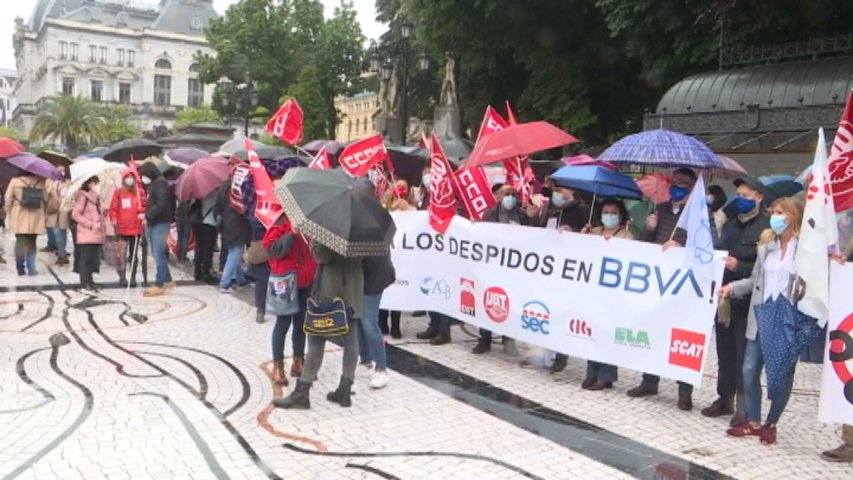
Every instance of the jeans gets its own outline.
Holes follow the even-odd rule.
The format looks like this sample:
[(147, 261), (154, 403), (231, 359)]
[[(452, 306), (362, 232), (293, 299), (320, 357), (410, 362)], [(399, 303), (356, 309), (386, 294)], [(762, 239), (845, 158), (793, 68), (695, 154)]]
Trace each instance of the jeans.
[(154, 259), (156, 268), (155, 285), (162, 288), (166, 282), (172, 282), (168, 261), (168, 254), (167, 238), (170, 228), (170, 224), (166, 223), (161, 223), (149, 226), (149, 233), (152, 255)]
[(377, 371), (386, 370), (387, 366), (385, 345), (382, 333), (379, 328), (379, 306), (381, 302), (382, 293), (373, 295), (364, 295), (364, 317), (359, 324), (359, 344), (361, 363), (368, 363), (375, 362), (375, 367)]
[(272, 346), (273, 360), (278, 361), (284, 359), (285, 344), (286, 336), (291, 325), (293, 325), (293, 332), (291, 338), (292, 342), (293, 356), (298, 357), (304, 357), (306, 338), (303, 328), (307, 299), (310, 294), (311, 288), (298, 289), (299, 302), (300, 310), (294, 314), (277, 316), (272, 335)]
[(187, 252), (189, 239), (191, 231), (191, 227), (187, 223), (183, 222), (177, 222), (177, 239), (178, 261), (187, 261)]
[[(358, 319), (352, 319), (349, 324), (349, 332), (341, 338), (344, 350), (342, 364), (342, 377), (353, 381), (358, 360), (359, 349), (358, 344)], [(327, 337), (311, 335), (307, 335), (307, 339), (308, 351), (305, 360), (303, 372), (300, 381), (307, 383), (313, 383), (322, 364)]]
[(46, 247), (47, 249), (55, 251), (57, 248), (55, 233), (55, 231), (58, 229), (51, 227), (46, 228), (47, 239), (47, 243)]
[[(743, 381), (746, 400), (746, 417), (749, 422), (760, 422), (762, 394), (761, 383), (761, 373), (764, 363), (760, 342), (757, 334), (755, 340), (747, 340), (743, 369)], [(779, 391), (771, 399), (771, 407), (766, 419), (766, 424), (776, 425), (789, 400), (792, 391), (794, 372), (793, 368), (791, 373), (779, 387)]]
[(587, 363), (587, 367), (586, 378), (595, 380), (606, 383), (609, 382), (615, 382), (617, 379), (618, 370), (616, 366), (589, 360)]
[(229, 245), (227, 251), (227, 259), (223, 268), (219, 286), (222, 289), (228, 289), (231, 283), (233, 277), (239, 285), (245, 284), (246, 280), (244, 274), (241, 264), (244, 246), (241, 244), (236, 245)]
[(36, 234), (16, 234), (15, 252), (17, 272), (20, 275), (28, 274), (32, 276), (37, 275), (36, 264), (36, 257), (37, 253), (36, 248)]
[[(48, 236), (49, 240), (48, 247), (54, 247), (57, 257), (62, 258), (68, 256), (67, 247), (67, 229), (62, 229), (58, 227), (48, 228)], [(50, 243), (50, 237), (53, 236), (53, 244)]]
[(248, 268), (249, 273), (254, 277), (254, 296), (256, 308), (256, 312), (261, 314), (265, 313), (266, 298), (270, 273), (270, 268), (268, 262), (264, 262), (260, 264), (250, 264)]
[(430, 318), (429, 329), (434, 330), (440, 335), (449, 335), (453, 319), (450, 317), (441, 313), (431, 311), (428, 313)]

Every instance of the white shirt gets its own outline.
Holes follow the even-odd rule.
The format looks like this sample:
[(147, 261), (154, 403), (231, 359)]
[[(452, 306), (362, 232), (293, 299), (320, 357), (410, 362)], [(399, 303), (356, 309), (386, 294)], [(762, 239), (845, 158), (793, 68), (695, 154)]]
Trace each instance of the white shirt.
[(764, 301), (775, 299), (780, 295), (782, 295), (790, 300), (790, 277), (795, 274), (795, 265), (794, 258), (797, 246), (797, 238), (791, 238), (782, 257), (782, 249), (779, 240), (776, 240), (776, 250), (769, 253), (765, 261), (764, 268)]

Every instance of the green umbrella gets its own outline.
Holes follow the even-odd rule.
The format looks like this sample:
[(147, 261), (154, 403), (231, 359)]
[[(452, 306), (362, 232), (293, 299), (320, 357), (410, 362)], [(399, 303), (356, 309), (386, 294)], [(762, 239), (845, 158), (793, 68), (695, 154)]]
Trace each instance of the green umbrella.
[(275, 193), (281, 203), (288, 218), (298, 230), (321, 244), (346, 257), (369, 256), (379, 256), (387, 254), (396, 229), (390, 214), (384, 209), (374, 195), (372, 185), (362, 179), (355, 179), (338, 170), (323, 170), (304, 168), (289, 169), (277, 185)]

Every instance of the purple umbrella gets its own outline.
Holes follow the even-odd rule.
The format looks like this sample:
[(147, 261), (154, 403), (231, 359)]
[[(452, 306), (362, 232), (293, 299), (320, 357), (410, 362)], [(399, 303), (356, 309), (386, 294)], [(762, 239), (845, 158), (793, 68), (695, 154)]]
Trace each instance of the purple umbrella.
[(23, 153), (7, 158), (8, 163), (34, 175), (43, 177), (48, 179), (59, 180), (63, 179), (62, 175), (57, 168), (47, 161), (29, 153)]
[(310, 153), (315, 154), (320, 151), (324, 147), (326, 147), (326, 152), (335, 157), (344, 147), (344, 144), (331, 140), (314, 140), (304, 145), (301, 149)]
[(170, 160), (184, 164), (189, 165), (200, 159), (209, 157), (210, 154), (202, 150), (194, 148), (175, 148), (167, 151), (165, 154)]

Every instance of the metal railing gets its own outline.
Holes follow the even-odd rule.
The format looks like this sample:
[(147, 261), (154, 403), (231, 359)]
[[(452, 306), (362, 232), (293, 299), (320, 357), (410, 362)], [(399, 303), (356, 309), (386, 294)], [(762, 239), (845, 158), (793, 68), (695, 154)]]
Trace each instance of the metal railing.
[(823, 55), (848, 51), (853, 51), (853, 31), (843, 34), (823, 37), (777, 44), (763, 45), (748, 47), (739, 47), (731, 49), (723, 49), (719, 63), (722, 67), (758, 63), (764, 63), (801, 58), (816, 58)]

